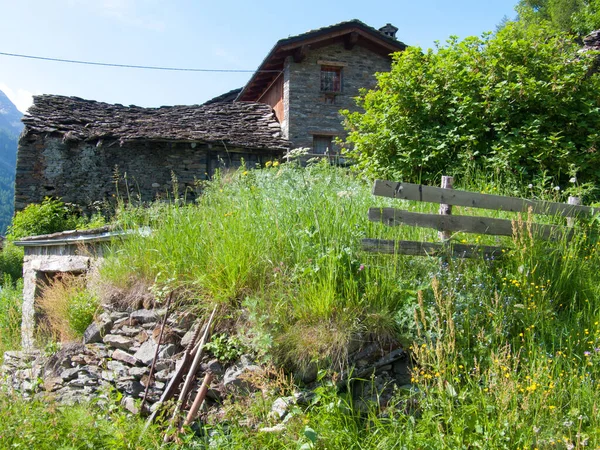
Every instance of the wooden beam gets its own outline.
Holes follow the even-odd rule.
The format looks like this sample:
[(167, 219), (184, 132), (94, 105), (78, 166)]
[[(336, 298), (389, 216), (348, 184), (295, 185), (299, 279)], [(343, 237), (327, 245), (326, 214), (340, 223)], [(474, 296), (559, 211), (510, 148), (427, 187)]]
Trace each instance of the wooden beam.
[(345, 37), (344, 42), (344, 46), (346, 50), (352, 50), (357, 43), (358, 41), (359, 34), (356, 32), (352, 32), (346, 36)]
[(456, 190), (445, 189), (431, 186), (380, 180), (376, 180), (373, 189), (373, 195), (393, 198), (459, 206), (514, 212), (527, 212), (530, 207), (534, 214), (557, 215), (568, 217), (574, 217), (593, 214), (595, 208), (577, 205), (524, 199)]
[(465, 258), (474, 258), (497, 259), (503, 256), (502, 247), (472, 245), (468, 244), (423, 242), (413, 241), (402, 241), (371, 239), (363, 239), (361, 243), (363, 251), (390, 254), (398, 254), (414, 256), (445, 256), (450, 255), (454, 257)]
[[(366, 39), (378, 45), (379, 46), (388, 49), (391, 53), (403, 50), (396, 46), (380, 38), (373, 34), (364, 31), (358, 28), (354, 27), (349, 29), (345, 29), (305, 39), (302, 40), (302, 45), (310, 45), (324, 40), (331, 39), (349, 34), (355, 32)], [(295, 49), (299, 46), (299, 42), (293, 42), (289, 44), (283, 45), (276, 50), (280, 51), (286, 51)]]
[(306, 58), (308, 50), (308, 46), (306, 45), (301, 45), (303, 46), (297, 48), (294, 52), (293, 54), (293, 58), (295, 63), (301, 63)]
[[(373, 222), (381, 222), (389, 226), (407, 225), (435, 229), (439, 231), (459, 232), (505, 236), (513, 236), (513, 225), (511, 220), (472, 216), (445, 215), (418, 213), (392, 208), (369, 208), (369, 220)], [(563, 227), (533, 223), (530, 228), (535, 237), (545, 239), (556, 239), (570, 235), (570, 231)]]

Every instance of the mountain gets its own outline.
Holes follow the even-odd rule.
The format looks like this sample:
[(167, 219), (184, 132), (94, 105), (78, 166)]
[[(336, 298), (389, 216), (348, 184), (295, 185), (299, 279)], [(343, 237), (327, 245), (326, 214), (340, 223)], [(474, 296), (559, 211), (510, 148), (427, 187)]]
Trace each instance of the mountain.
[(4, 233), (11, 220), (14, 206), (14, 186), (18, 138), (23, 126), (21, 119), (22, 115), (15, 106), (1, 90), (0, 92), (0, 233)]

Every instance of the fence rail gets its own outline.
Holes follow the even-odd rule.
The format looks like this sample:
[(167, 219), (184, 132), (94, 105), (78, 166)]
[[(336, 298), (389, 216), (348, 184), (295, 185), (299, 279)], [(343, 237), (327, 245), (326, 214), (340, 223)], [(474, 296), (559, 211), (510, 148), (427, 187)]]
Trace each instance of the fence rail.
[(373, 195), (398, 199), (434, 203), (440, 204), (440, 214), (417, 213), (395, 208), (369, 208), (369, 221), (380, 222), (388, 226), (405, 225), (439, 230), (440, 242), (401, 241), (370, 239), (362, 239), (362, 249), (371, 252), (420, 256), (452, 255), (456, 257), (469, 258), (481, 257), (488, 258), (499, 258), (503, 253), (503, 247), (451, 243), (451, 233), (459, 232), (501, 236), (511, 236), (513, 232), (513, 220), (474, 216), (452, 215), (452, 206), (459, 206), (511, 212), (530, 212), (543, 215), (559, 215), (567, 218), (567, 226), (532, 223), (528, 226), (536, 238), (551, 240), (572, 236), (573, 219), (594, 213), (594, 208), (579, 205), (579, 198), (570, 197), (568, 204), (469, 192), (452, 189), (452, 177), (443, 177), (442, 188), (430, 186), (379, 180), (375, 181)]

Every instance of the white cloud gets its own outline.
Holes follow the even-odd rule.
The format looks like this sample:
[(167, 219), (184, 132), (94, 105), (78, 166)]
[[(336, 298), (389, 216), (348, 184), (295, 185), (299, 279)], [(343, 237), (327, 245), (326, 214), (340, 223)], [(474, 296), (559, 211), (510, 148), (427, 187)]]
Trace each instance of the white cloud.
[(0, 82), (0, 91), (4, 92), (6, 95), (17, 108), (17, 109), (23, 113), (25, 113), (29, 107), (33, 104), (33, 93), (24, 89), (18, 88), (14, 90), (2, 82)]

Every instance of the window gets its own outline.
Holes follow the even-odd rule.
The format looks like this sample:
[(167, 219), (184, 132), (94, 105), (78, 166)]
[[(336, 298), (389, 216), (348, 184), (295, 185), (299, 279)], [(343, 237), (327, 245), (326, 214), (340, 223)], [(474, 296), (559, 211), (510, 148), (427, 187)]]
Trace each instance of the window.
[(313, 135), (313, 153), (316, 154), (331, 155), (335, 153), (335, 151), (332, 144), (332, 140), (333, 136)]
[(334, 66), (321, 66), (321, 78), (320, 87), (321, 92), (330, 92), (337, 93), (341, 92), (342, 82), (341, 84), (342, 76), (342, 68)]

